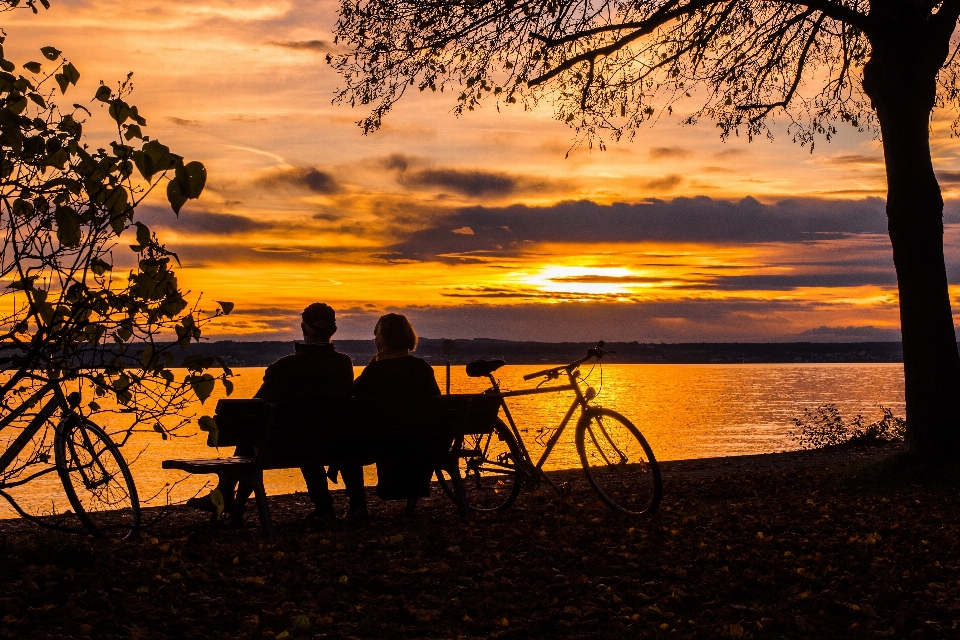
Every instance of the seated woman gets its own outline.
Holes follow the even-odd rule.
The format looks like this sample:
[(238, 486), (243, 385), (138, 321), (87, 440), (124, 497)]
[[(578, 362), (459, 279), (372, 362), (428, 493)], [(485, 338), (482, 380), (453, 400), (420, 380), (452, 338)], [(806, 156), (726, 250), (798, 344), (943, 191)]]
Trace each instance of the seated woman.
[[(407, 318), (400, 314), (391, 313), (380, 317), (374, 331), (377, 354), (355, 380), (353, 391), (355, 396), (370, 398), (411, 398), (440, 396), (440, 391), (432, 367), (424, 360), (409, 354), (417, 347), (417, 334)], [(428, 496), (434, 461), (441, 448), (450, 444), (431, 438), (420, 438), (401, 443), (381, 455), (377, 465), (378, 477), (377, 495), (383, 499), (407, 499), (407, 514), (413, 515), (417, 498)]]

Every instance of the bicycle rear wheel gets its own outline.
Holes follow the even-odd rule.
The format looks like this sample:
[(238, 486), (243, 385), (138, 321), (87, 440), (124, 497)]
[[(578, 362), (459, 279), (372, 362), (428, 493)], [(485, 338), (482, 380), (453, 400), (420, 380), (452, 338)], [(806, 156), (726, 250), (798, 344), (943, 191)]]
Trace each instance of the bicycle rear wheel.
[(627, 418), (612, 410), (600, 408), (594, 408), (586, 411), (577, 424), (575, 439), (577, 450), (588, 479), (600, 498), (613, 509), (629, 515), (653, 514), (659, 505), (662, 492), (662, 481), (659, 466), (650, 447), (639, 431)]
[(133, 534), (140, 525), (140, 506), (135, 484), (129, 469), (118, 448), (107, 433), (94, 423), (76, 415), (68, 415), (59, 425), (55, 440), (55, 453), (57, 470), (63, 484), (65, 493), (81, 523), (92, 535), (124, 539)]
[[(513, 435), (505, 424), (500, 421), (491, 434), (469, 434), (457, 439), (454, 448), (466, 452), (459, 460), (459, 471), (463, 483), (466, 503), (470, 509), (480, 512), (504, 512), (516, 501), (520, 491), (520, 483), (517, 477), (517, 464), (520, 459), (519, 450)], [(442, 489), (451, 499), (455, 499), (453, 489), (448, 480), (438, 473), (438, 477)]]

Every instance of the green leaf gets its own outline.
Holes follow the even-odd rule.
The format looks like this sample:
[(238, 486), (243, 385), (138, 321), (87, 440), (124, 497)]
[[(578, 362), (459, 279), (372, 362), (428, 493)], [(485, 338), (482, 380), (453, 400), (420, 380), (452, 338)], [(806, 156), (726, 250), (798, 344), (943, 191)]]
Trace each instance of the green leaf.
[(20, 98), (8, 104), (7, 109), (15, 115), (22, 113), (27, 106), (27, 99), (25, 96), (21, 96)]
[(234, 385), (232, 381), (227, 378), (223, 378), (222, 381), (224, 387), (226, 391), (226, 395), (229, 396), (231, 395), (234, 389)]
[(41, 72), (42, 68), (41, 64), (32, 60), (31, 62), (26, 63), (22, 66), (32, 73), (36, 74)]
[(166, 431), (162, 425), (158, 422), (153, 425), (153, 430), (161, 434), (163, 440), (168, 440), (168, 435)]
[(43, 98), (39, 94), (31, 92), (28, 96), (34, 103), (38, 105), (42, 108), (46, 108), (46, 104)]
[(218, 438), (218, 427), (214, 417), (208, 416), (201, 416), (198, 420), (199, 428), (200, 430), (208, 433), (207, 446), (216, 447)]
[(63, 73), (72, 85), (76, 85), (80, 77), (80, 73), (73, 64), (68, 62), (64, 65), (63, 69)]
[(167, 198), (174, 212), (178, 215), (188, 198), (181, 191), (180, 181), (176, 179), (169, 180), (167, 187)]
[(159, 375), (166, 381), (167, 387), (174, 382), (174, 374), (170, 371), (165, 369), (161, 371)]
[(198, 376), (190, 376), (189, 381), (192, 389), (202, 404), (210, 396), (214, 389), (215, 385), (215, 378), (208, 372)]
[(69, 84), (69, 79), (62, 73), (57, 73), (54, 77), (60, 89), (62, 94), (65, 93)]
[(12, 72), (16, 69), (16, 65), (12, 62), (8, 60), (2, 59), (4, 60), (0, 60), (0, 69), (7, 72)]
[(39, 49), (45, 58), (52, 61), (59, 57), (62, 52), (54, 47), (50, 46), (46, 46)]
[(222, 301), (216, 301), (218, 305), (220, 305), (224, 315), (228, 315), (234, 310), (235, 306), (234, 302)]
[(124, 138), (128, 141), (136, 137), (137, 138), (142, 139), (143, 137), (142, 131), (139, 125), (135, 124), (128, 126), (124, 134)]
[(102, 85), (96, 90), (95, 99), (103, 102), (107, 102), (110, 100), (112, 93), (109, 87)]

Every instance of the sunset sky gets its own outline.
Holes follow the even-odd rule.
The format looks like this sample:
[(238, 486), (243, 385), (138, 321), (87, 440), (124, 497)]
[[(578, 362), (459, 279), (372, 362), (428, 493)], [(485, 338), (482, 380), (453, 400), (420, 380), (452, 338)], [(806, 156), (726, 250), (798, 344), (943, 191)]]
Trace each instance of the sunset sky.
[[(879, 141), (846, 128), (831, 142), (820, 141), (812, 154), (782, 133), (773, 141), (721, 140), (713, 123), (682, 127), (680, 112), (605, 150), (571, 149), (573, 131), (553, 119), (549, 100), (532, 112), (490, 104), (459, 119), (452, 114), (454, 95), (410, 94), (386, 120), (383, 129), (366, 137), (356, 123), (366, 112), (330, 102), (340, 78), (325, 64), (337, 3), (247, 0), (196, 1), (53, 0), (50, 11), (1, 13), (7, 59), (40, 61), (39, 47), (54, 44), (81, 71), (81, 81), (61, 101), (89, 103), (101, 79), (111, 85), (134, 71), (134, 102), (148, 121), (147, 132), (190, 160), (202, 160), (209, 174), (206, 191), (176, 218), (159, 199), (138, 214), (182, 260), (181, 284), (208, 300), (233, 300), (237, 310), (204, 333), (218, 339), (291, 339), (305, 304), (324, 300), (340, 311), (340, 338), (371, 338), (374, 319), (387, 310), (407, 313), (423, 337), (555, 340), (724, 341), (899, 339), (896, 283), (883, 208), (885, 184)], [(933, 121), (934, 161), (947, 202), (946, 255), (954, 310), (960, 309), (960, 143), (948, 135), (951, 114), (938, 112)], [(93, 141), (106, 141), (109, 118), (92, 105), (87, 130)]]

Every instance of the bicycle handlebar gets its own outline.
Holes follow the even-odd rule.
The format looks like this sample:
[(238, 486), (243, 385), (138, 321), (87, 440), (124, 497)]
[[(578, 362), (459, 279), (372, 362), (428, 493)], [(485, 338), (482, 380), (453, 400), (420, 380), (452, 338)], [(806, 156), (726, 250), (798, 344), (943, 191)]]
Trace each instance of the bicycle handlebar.
[(585, 357), (565, 365), (542, 370), (524, 375), (523, 380), (528, 381), (540, 377), (555, 377), (562, 371), (571, 371), (581, 364), (595, 356), (599, 361), (605, 354), (616, 353), (613, 351), (603, 349), (604, 341), (599, 341), (596, 347), (588, 349)]

